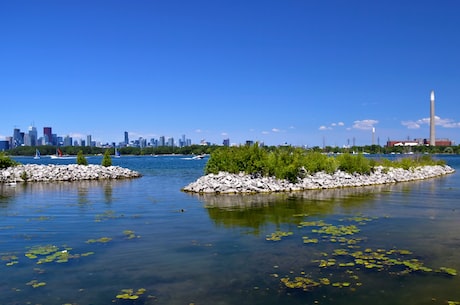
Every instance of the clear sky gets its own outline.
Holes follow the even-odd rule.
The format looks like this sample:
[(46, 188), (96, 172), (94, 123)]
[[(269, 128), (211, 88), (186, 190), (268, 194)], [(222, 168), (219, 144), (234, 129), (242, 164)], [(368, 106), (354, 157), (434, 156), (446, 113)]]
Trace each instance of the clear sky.
[(460, 145), (460, 0), (383, 1), (355, 0), (193, 0), (54, 0), (0, 0), (0, 140), (12, 135), (14, 127), (26, 131), (33, 123), (41, 137), (45, 126), (51, 126), (57, 135), (84, 138), (91, 133), (93, 141), (122, 142), (124, 131), (129, 131), (130, 139), (168, 137), (178, 139), (184, 134), (196, 144), (202, 139), (220, 145), (226, 137), (233, 143), (242, 143), (249, 139), (271, 145), (285, 144), (316, 146), (368, 145), (372, 144), (372, 127), (375, 127), (375, 144), (384, 145), (388, 139), (429, 138), (430, 92), (436, 90), (436, 138), (450, 138)]

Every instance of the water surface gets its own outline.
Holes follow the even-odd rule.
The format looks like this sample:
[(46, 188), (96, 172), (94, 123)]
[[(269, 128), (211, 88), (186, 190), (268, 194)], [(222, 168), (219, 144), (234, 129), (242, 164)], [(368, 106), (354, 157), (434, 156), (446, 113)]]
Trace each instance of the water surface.
[[(236, 304), (443, 304), (449, 301), (460, 301), (460, 278), (441, 271), (445, 267), (460, 270), (460, 225), (459, 216), (460, 180), (457, 173), (445, 177), (416, 182), (374, 187), (316, 191), (287, 194), (257, 195), (194, 195), (181, 192), (181, 188), (201, 176), (206, 160), (193, 160), (179, 156), (153, 156), (131, 157), (123, 156), (112, 163), (142, 172), (143, 177), (130, 180), (19, 184), (15, 187), (0, 185), (0, 284), (0, 304)], [(141, 288), (146, 290), (135, 300), (116, 299), (123, 289), (132, 289), (134, 294)], [(285, 282), (294, 282), (307, 279), (320, 284), (302, 288), (287, 288)], [(76, 162), (71, 160), (32, 159), (23, 157), (16, 159), (23, 163)], [(460, 157), (442, 157), (455, 169), (460, 170)], [(420, 264), (432, 271), (414, 270), (403, 264)], [(338, 228), (355, 230), (338, 235), (330, 233)], [(89, 163), (100, 164), (102, 157), (89, 157)], [(30, 256), (38, 250), (49, 249), (50, 253)], [(366, 264), (357, 262), (367, 253)], [(401, 265), (389, 265), (390, 258)], [(330, 229), (329, 234), (320, 230)], [(373, 260), (377, 267), (370, 266)]]

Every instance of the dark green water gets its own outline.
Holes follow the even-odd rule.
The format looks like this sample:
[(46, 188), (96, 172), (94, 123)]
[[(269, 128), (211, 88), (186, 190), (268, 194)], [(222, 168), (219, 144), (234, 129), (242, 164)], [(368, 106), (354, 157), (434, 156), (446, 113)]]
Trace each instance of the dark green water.
[[(202, 175), (206, 160), (189, 160), (179, 156), (163, 157), (124, 157), (112, 160), (114, 164), (140, 171), (144, 177), (135, 180), (18, 185), (13, 187), (0, 184), (0, 304), (219, 304), (445, 304), (449, 301), (460, 301), (460, 275), (449, 275), (445, 268), (460, 270), (460, 181), (458, 173), (437, 179), (378, 187), (306, 192), (298, 194), (205, 196), (192, 195), (181, 192), (180, 188)], [(123, 289), (133, 289), (133, 294), (142, 289), (137, 300), (116, 299)], [(460, 169), (460, 157), (443, 157), (453, 168)], [(21, 163), (34, 163), (33, 158), (18, 158)], [(90, 163), (100, 164), (100, 157), (87, 158)], [(280, 234), (280, 240), (271, 240), (272, 232)], [(38, 163), (59, 162), (43, 158)], [(285, 284), (303, 286), (303, 288), (288, 288)]]

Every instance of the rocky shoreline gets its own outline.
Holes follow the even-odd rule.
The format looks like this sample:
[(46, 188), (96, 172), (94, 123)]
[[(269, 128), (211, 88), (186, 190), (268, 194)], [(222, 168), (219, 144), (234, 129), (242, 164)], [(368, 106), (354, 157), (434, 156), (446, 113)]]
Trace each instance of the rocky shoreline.
[(453, 173), (456, 171), (448, 165), (438, 165), (434, 166), (423, 166), (405, 170), (401, 168), (385, 168), (381, 166), (376, 167), (371, 175), (351, 174), (340, 171), (330, 174), (323, 172), (319, 172), (301, 179), (296, 183), (292, 183), (286, 180), (282, 180), (271, 177), (259, 177), (242, 173), (238, 174), (233, 174), (222, 172), (215, 174), (209, 174), (201, 177), (183, 188), (181, 191), (195, 193), (219, 193), (223, 194), (242, 193), (259, 193), (282, 192), (299, 191), (319, 189), (328, 189), (348, 187), (355, 187), (387, 184), (410, 181), (428, 179)]
[(75, 164), (65, 165), (55, 165), (51, 164), (47, 165), (26, 164), (24, 165), (20, 165), (0, 170), (0, 183), (31, 182), (42, 182), (65, 181), (93, 180), (112, 179), (122, 179), (139, 177), (142, 175), (135, 171), (117, 166), (110, 166), (106, 167), (101, 165), (79, 165)]

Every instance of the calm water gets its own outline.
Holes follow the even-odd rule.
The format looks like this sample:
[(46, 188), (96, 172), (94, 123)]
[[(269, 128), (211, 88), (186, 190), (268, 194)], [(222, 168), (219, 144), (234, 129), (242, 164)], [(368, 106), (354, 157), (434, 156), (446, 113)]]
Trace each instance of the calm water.
[[(0, 304), (197, 304), (428, 304), (445, 304), (449, 301), (460, 301), (460, 275), (452, 276), (443, 267), (460, 270), (460, 179), (458, 173), (437, 179), (379, 187), (306, 192), (298, 194), (205, 196), (192, 195), (181, 192), (180, 188), (202, 176), (206, 160), (191, 160), (178, 156), (162, 156), (124, 157), (112, 160), (114, 164), (140, 171), (144, 177), (133, 180), (44, 184), (40, 183), (12, 186), (0, 185)], [(128, 300), (117, 299), (124, 289), (140, 290), (138, 299)], [(460, 157), (444, 157), (451, 166), (460, 171)], [(303, 284), (305, 289), (287, 288), (284, 282), (299, 285)], [(101, 157), (90, 157), (89, 163), (101, 164)], [(33, 158), (17, 158), (21, 163), (34, 163)], [(43, 157), (38, 163), (60, 162)]]

